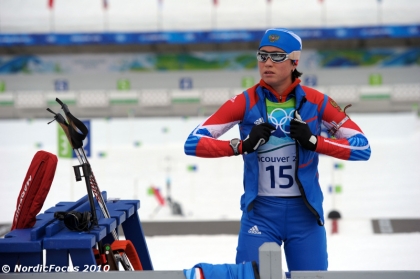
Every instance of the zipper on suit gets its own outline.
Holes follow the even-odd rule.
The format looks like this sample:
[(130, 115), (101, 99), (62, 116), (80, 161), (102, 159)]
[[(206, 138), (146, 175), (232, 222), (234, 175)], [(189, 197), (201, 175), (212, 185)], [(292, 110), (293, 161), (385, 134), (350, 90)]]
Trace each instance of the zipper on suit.
[[(308, 208), (315, 216), (317, 220), (318, 225), (323, 226), (324, 226), (324, 224), (321, 219), (319, 214), (312, 206), (307, 199), (306, 194), (302, 185), (301, 181), (300, 181), (298, 176), (299, 162), (299, 147), (297, 142), (295, 140), (296, 153), (295, 172), (295, 179), (305, 204)], [(298, 112), (301, 108), (304, 102), (306, 102), (306, 98), (304, 97), (297, 108), (296, 109)]]

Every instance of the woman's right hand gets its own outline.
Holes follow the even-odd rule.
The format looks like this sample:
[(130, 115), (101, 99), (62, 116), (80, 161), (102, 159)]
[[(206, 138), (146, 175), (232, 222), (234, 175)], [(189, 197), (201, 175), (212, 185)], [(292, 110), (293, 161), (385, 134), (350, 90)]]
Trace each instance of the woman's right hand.
[(272, 132), (276, 130), (275, 126), (269, 123), (261, 123), (263, 124), (255, 125), (251, 130), (251, 131), (245, 140), (243, 140), (242, 145), (242, 153), (244, 154), (248, 154), (253, 152), (258, 149), (258, 147), (264, 144), (268, 141), (270, 136)]

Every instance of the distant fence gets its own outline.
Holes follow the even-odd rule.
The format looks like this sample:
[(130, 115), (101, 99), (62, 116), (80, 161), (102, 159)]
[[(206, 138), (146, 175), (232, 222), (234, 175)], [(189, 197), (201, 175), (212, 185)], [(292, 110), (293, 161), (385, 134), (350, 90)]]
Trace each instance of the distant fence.
[[(59, 107), (55, 100), (57, 97), (70, 106), (73, 112), (82, 117), (116, 117), (139, 116), (200, 116), (212, 114), (215, 109), (232, 97), (242, 92), (242, 88), (209, 88), (207, 89), (183, 90), (170, 90), (106, 91), (102, 90), (94, 91), (69, 91), (63, 92), (35, 91), (7, 92), (0, 93), (0, 118), (42, 118), (52, 116), (44, 109), (49, 108)], [(331, 97), (342, 107), (348, 104), (353, 104), (352, 111), (361, 112), (383, 112), (417, 110), (420, 105), (420, 83), (416, 84), (399, 84), (382, 86), (332, 86), (315, 88)]]

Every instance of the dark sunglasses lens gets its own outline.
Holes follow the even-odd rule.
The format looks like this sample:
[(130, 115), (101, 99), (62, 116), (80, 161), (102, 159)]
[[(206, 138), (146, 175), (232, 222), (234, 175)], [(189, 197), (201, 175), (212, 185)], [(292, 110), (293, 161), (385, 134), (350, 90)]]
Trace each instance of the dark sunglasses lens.
[(264, 53), (257, 53), (257, 60), (261, 62), (265, 62), (268, 58), (268, 54)]
[(275, 62), (281, 62), (285, 60), (286, 60), (287, 56), (285, 53), (272, 53), (271, 55), (270, 53), (271, 59)]

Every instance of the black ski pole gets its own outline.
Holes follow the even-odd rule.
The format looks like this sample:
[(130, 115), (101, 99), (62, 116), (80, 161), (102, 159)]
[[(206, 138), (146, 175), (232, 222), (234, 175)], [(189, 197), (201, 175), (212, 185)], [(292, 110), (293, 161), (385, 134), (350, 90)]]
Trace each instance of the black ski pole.
[[(59, 113), (55, 114), (52, 110), (48, 109), (47, 110), (54, 114), (57, 121), (63, 129), (69, 141), (72, 146), (81, 165), (85, 164), (89, 165), (89, 177), (87, 180), (85, 176), (85, 178), (87, 187), (90, 188), (90, 192), (88, 188), (88, 193), (94, 194), (102, 213), (106, 219), (111, 217), (98, 185), (95, 177), (91, 169), (86, 155), (83, 148), (83, 142), (88, 132), (88, 130), (84, 123), (72, 115), (67, 105), (57, 98), (56, 97), (56, 101), (61, 105), (64, 112), (66, 116), (68, 123), (65, 120), (63, 116)], [(123, 253), (122, 257), (118, 257), (122, 265), (125, 270), (133, 270), (132, 266), (126, 254)], [(112, 233), (114, 240), (118, 240), (119, 238), (116, 230), (113, 230)]]
[[(98, 226), (98, 218), (96, 213), (96, 209), (94, 203), (93, 195), (91, 190), (90, 183), (91, 170), (89, 164), (85, 163), (78, 157), (81, 164), (82, 165), (74, 166), (73, 165), (75, 176), (76, 181), (81, 181), (82, 177), (84, 177), (87, 191), (88, 199), (90, 207), (91, 215), (92, 216), (90, 221), (92, 225), (88, 227)], [(75, 143), (75, 141), (70, 140), (71, 138), (68, 127), (69, 125), (61, 114), (53, 112), (51, 109), (47, 108), (48, 111), (54, 114), (54, 120), (50, 121), (48, 124), (56, 120), (62, 128), (66, 135), (69, 140), (71, 146), (74, 150), (74, 144), (80, 145), (79, 143)], [(102, 254), (103, 245), (100, 240), (97, 244), (97, 248), (100, 254)], [(83, 176), (80, 171), (80, 168), (82, 168)]]

